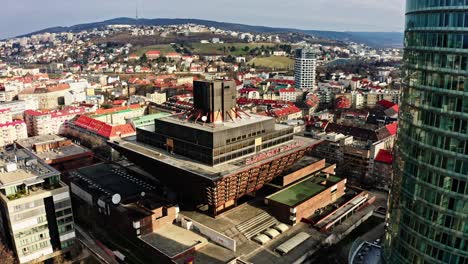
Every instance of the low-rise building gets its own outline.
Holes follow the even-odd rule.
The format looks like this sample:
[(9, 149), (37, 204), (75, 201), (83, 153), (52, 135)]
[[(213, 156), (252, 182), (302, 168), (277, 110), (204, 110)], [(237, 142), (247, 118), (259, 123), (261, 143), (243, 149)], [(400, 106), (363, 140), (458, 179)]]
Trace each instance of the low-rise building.
[(90, 165), (94, 163), (94, 156), (93, 152), (86, 148), (73, 143), (71, 140), (57, 135), (42, 135), (40, 136), (32, 137), (16, 141), (17, 146), (28, 149), (45, 162), (56, 169), (62, 172)]
[(285, 179), (291, 178), (297, 182), (265, 198), (265, 203), (267, 203), (269, 211), (280, 221), (289, 224), (294, 225), (300, 222), (303, 218), (307, 218), (314, 215), (316, 211), (333, 203), (345, 194), (347, 178), (341, 178), (334, 175), (335, 165), (327, 166), (324, 160), (320, 160), (284, 176)]

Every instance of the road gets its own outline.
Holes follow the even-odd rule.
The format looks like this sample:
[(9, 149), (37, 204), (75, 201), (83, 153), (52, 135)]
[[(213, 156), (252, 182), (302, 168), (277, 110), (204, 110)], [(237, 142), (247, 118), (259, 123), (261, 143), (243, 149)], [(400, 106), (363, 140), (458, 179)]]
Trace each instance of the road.
[(100, 247), (96, 244), (95, 239), (82, 228), (75, 224), (75, 230), (77, 235), (77, 239), (79, 239), (99, 260), (100, 261), (105, 264), (119, 264), (116, 260), (111, 257)]

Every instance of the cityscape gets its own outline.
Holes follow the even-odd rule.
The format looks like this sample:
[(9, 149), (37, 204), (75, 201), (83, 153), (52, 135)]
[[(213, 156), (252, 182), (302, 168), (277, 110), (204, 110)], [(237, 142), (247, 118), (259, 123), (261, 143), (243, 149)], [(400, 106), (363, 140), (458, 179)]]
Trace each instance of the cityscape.
[(0, 22), (0, 264), (117, 264), (121, 263), (140, 264), (293, 264), (468, 264), (468, 0), (310, 1), (283, 3), (278, 1), (238, 2), (221, 1), (157, 3), (147, 0), (100, 2), (85, 0), (76, 3), (28, 0), (6, 3)]

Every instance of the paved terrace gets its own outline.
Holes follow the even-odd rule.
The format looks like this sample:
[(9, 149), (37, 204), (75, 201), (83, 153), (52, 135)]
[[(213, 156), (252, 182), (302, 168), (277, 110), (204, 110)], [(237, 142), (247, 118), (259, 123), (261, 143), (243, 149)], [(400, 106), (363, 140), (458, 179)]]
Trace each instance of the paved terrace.
[(113, 144), (117, 144), (118, 146), (170, 165), (176, 167), (186, 170), (192, 173), (211, 180), (215, 180), (234, 173), (247, 170), (260, 164), (268, 162), (278, 158), (309, 147), (318, 143), (319, 141), (314, 139), (302, 137), (296, 137), (292, 140), (268, 149), (264, 149), (261, 153), (294, 143), (298, 143), (296, 148), (290, 149), (270, 158), (263, 160), (248, 166), (245, 165), (245, 161), (249, 156), (260, 154), (258, 153), (247, 156), (225, 163), (214, 166), (210, 166), (177, 154), (172, 154), (163, 149), (157, 148), (153, 146), (137, 141), (135, 136), (131, 136), (117, 141), (109, 141)]
[[(259, 198), (251, 202), (243, 204), (220, 215), (215, 219), (204, 214), (193, 211), (182, 211), (181, 214), (186, 216), (236, 240), (237, 246), (236, 256), (253, 263), (262, 263), (275, 264), (292, 263), (304, 255), (314, 251), (314, 249), (326, 236), (326, 234), (321, 233), (315, 229), (311, 228), (306, 224), (300, 223), (291, 228), (287, 231), (263, 246), (247, 238), (241, 230), (245, 223), (259, 218), (259, 216), (266, 215), (275, 220), (272, 216), (267, 213), (267, 208), (263, 203), (263, 198)], [(286, 255), (282, 256), (275, 252), (276, 247), (288, 240), (300, 232), (305, 232), (312, 236), (296, 248)], [(245, 232), (246, 234), (255, 229), (259, 232), (263, 231), (263, 225), (269, 221), (258, 220), (250, 229)]]

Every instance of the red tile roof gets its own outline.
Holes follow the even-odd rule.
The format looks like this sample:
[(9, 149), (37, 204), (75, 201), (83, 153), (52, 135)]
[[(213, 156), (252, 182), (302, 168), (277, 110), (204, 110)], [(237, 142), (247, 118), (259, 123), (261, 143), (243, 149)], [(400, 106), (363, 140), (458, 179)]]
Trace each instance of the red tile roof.
[(279, 92), (282, 93), (292, 92), (296, 92), (296, 89), (294, 88), (287, 88), (283, 89), (280, 89)]
[(384, 163), (388, 164), (392, 164), (393, 160), (393, 154), (387, 150), (383, 149), (381, 149), (378, 153), (375, 159), (374, 159), (375, 161)]
[(148, 51), (147, 50), (146, 55), (160, 55), (161, 52), (158, 50), (150, 50), (152, 51)]
[(0, 128), (3, 127), (14, 126), (22, 124), (24, 124), (26, 123), (22, 120), (16, 120), (14, 121), (9, 122), (1, 124), (0, 123)]
[(57, 117), (67, 115), (75, 115), (82, 114), (86, 112), (86, 108), (82, 107), (76, 107), (78, 108), (70, 107), (71, 108), (66, 108), (62, 110), (25, 110), (23, 114), (31, 116), (36, 116), (51, 115), (51, 117)]
[(386, 108), (386, 109), (389, 108), (390, 108), (396, 105), (396, 104), (387, 100), (381, 100), (377, 102), (377, 104), (382, 106)]
[(140, 105), (128, 105), (130, 106), (113, 107), (114, 108), (104, 109), (97, 109), (95, 113), (99, 115), (106, 114), (116, 113), (117, 112), (130, 109), (136, 109), (140, 108)]
[(301, 112), (302, 112), (299, 108), (293, 105), (287, 107), (279, 109), (275, 109), (271, 111), (271, 114), (276, 117), (281, 117), (296, 113)]
[(128, 136), (135, 135), (136, 131), (130, 124), (125, 124), (121, 125), (113, 126), (104, 122), (94, 119), (84, 115), (82, 115), (74, 121), (74, 124), (79, 127), (83, 128), (87, 130), (103, 137), (107, 139), (111, 139), (120, 137), (124, 137)]
[(398, 123), (397, 122), (393, 122), (395, 123), (392, 123), (386, 126), (386, 127), (388, 131), (391, 135), (396, 135), (398, 127)]

